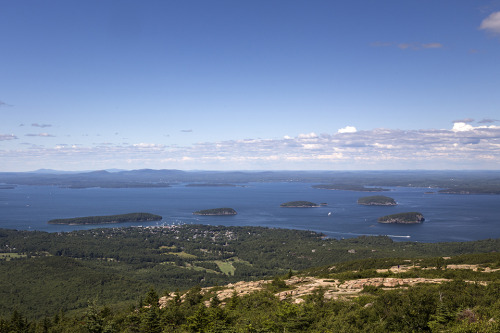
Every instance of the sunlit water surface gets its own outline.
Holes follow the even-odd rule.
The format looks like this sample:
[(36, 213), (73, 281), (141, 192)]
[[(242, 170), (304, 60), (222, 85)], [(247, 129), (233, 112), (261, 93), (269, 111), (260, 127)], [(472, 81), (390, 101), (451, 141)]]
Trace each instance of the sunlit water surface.
[[(181, 184), (166, 188), (116, 189), (91, 188), (85, 189), (73, 189), (45, 186), (18, 186), (13, 189), (0, 189), (0, 228), (24, 230), (40, 230), (52, 232), (103, 227), (173, 224), (203, 224), (233, 226), (258, 226), (310, 230), (324, 233), (327, 237), (340, 238), (355, 237), (361, 235), (390, 235), (394, 240), (427, 242), (450, 241), (465, 241), (500, 237), (500, 195), (465, 195), (437, 194), (437, 189), (419, 188), (390, 188), (389, 192), (372, 193), (349, 191), (338, 191), (314, 189), (307, 183), (251, 183), (238, 187), (187, 187)], [(163, 220), (159, 222), (75, 226), (47, 224), (49, 219), (85, 216), (121, 214), (130, 212), (147, 212), (163, 216)], [(420, 211), (427, 220), (420, 224), (405, 225), (399, 224), (382, 224), (375, 222), (379, 216), (410, 211)], [(394, 207), (362, 206), (355, 203), (360, 196), (383, 194), (394, 198), (399, 204)], [(230, 206), (239, 213), (234, 216), (196, 216), (191, 213), (198, 210)], [(280, 208), (281, 202), (305, 200), (328, 205), (316, 208)]]

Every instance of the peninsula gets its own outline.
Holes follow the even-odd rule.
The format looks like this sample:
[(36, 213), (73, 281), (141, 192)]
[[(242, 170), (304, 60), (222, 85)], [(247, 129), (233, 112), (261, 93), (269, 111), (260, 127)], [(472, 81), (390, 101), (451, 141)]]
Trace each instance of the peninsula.
[(388, 215), (378, 218), (377, 222), (382, 223), (406, 224), (415, 224), (423, 222), (425, 220), (422, 214), (418, 212), (406, 212), (404, 213), (400, 213), (389, 215)]
[(315, 203), (307, 201), (291, 201), (289, 202), (283, 203), (279, 206), (281, 207), (292, 208), (308, 208), (319, 207), (321, 206), (316, 203)]
[(242, 185), (231, 184), (225, 183), (191, 183), (184, 186), (189, 187), (246, 187)]
[(374, 192), (389, 191), (389, 189), (382, 188), (378, 187), (366, 187), (362, 185), (340, 184), (321, 184), (319, 185), (313, 185), (312, 187), (316, 189), (337, 190), (353, 191), (366, 192)]
[(377, 196), (370, 196), (362, 197), (358, 199), (357, 203), (361, 205), (376, 206), (393, 206), (397, 205), (396, 201), (393, 198), (385, 196), (379, 195), (375, 195)]
[(209, 209), (197, 211), (193, 213), (194, 215), (213, 216), (224, 216), (235, 215), (238, 213), (232, 208), (216, 208), (212, 209)]
[(163, 217), (158, 215), (147, 213), (129, 213), (127, 214), (114, 215), (100, 216), (95, 216), (81, 217), (61, 219), (53, 219), (48, 221), (49, 224), (76, 225), (82, 225), (103, 224), (114, 223), (137, 222), (161, 221)]

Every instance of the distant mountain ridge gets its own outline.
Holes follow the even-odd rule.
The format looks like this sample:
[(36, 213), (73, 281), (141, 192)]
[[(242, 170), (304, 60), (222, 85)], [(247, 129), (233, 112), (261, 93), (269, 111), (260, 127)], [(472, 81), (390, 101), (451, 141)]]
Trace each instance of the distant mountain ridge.
[(500, 171), (377, 171), (186, 171), (174, 169), (168, 169), (156, 170), (152, 169), (126, 170), (113, 169), (82, 172), (61, 171), (46, 169), (41, 169), (33, 172), (0, 172), (0, 184), (31, 185), (48, 185), (75, 188), (98, 187), (166, 187), (176, 183), (186, 183), (239, 184), (253, 182), (305, 182), (320, 188), (332, 184), (337, 184), (339, 190), (368, 187), (426, 187), (438, 189), (442, 193), (474, 194), (478, 193), (487, 194), (500, 194)]

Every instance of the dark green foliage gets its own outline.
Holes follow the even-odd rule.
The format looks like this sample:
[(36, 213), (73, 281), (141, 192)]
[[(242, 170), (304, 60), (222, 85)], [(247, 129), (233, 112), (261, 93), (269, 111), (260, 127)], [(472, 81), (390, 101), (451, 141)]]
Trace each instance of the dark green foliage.
[(99, 333), (103, 332), (103, 327), (104, 321), (102, 316), (99, 312), (97, 305), (95, 301), (91, 302), (89, 302), (88, 308), (85, 317), (85, 327), (89, 333)]
[(235, 215), (238, 213), (232, 208), (216, 208), (212, 209), (209, 209), (197, 211), (192, 214), (199, 215), (209, 215), (218, 216), (231, 215)]
[(274, 293), (289, 289), (284, 280), (281, 278), (277, 276), (272, 280), (272, 282), (271, 283), (267, 285), (269, 291), (273, 292)]
[(218, 272), (221, 272), (219, 267), (216, 263), (208, 261), (203, 261), (205, 262), (198, 262), (194, 263), (196, 266), (205, 268), (206, 269)]
[(129, 213), (127, 214), (113, 215), (101, 216), (97, 216), (81, 217), (62, 219), (55, 219), (47, 221), (50, 224), (98, 224), (113, 223), (134, 222), (157, 221), (161, 221), (163, 217), (158, 215), (147, 213)]
[[(35, 231), (17, 231), (0, 229), (0, 252), (22, 254), (17, 258), (0, 262), (0, 316), (9, 316), (15, 308), (28, 319), (50, 317), (61, 309), (65, 311), (85, 310), (89, 299), (98, 298), (97, 305), (135, 302), (152, 287), (156, 290), (186, 290), (198, 285), (202, 287), (278, 276), (283, 277), (288, 273), (310, 268), (309, 274), (330, 277), (334, 274), (343, 279), (367, 277), (373, 274), (375, 268), (388, 268), (402, 264), (426, 266), (436, 266), (437, 256), (454, 256), (449, 260), (441, 259), (443, 271), (423, 270), (405, 273), (400, 276), (435, 277), (439, 275), (451, 278), (467, 280), (483, 279), (481, 272), (445, 270), (447, 264), (474, 263), (500, 263), (499, 254), (490, 252), (500, 248), (500, 240), (488, 240), (460, 243), (434, 243), (394, 242), (388, 237), (364, 237), (341, 240), (326, 239), (316, 232), (254, 227), (231, 227), (196, 225), (185, 225), (176, 227), (92, 229), (63, 233), (50, 233)], [(225, 275), (214, 269), (215, 261), (230, 264), (235, 268), (234, 275)], [(169, 322), (177, 323), (181, 310), (170, 312)], [(456, 255), (464, 253), (487, 253), (482, 255), (472, 254), (461, 257)], [(420, 258), (410, 263), (406, 262), (408, 258)], [(349, 253), (348, 249), (355, 249), (357, 253)], [(490, 278), (499, 273), (489, 273)]]
[(393, 198), (385, 196), (379, 195), (375, 195), (377, 196), (370, 196), (362, 197), (358, 199), (357, 203), (361, 205), (395, 205), (397, 204), (395, 200)]
[[(441, 284), (418, 285), (403, 289), (387, 290), (372, 288), (365, 288), (368, 293), (355, 299), (325, 299), (324, 290), (320, 288), (304, 298), (304, 303), (296, 304), (286, 300), (281, 301), (269, 291), (259, 291), (243, 296), (233, 294), (224, 307), (214, 295), (202, 296), (198, 286), (188, 291), (182, 303), (179, 296), (173, 299), (163, 308), (148, 305), (113, 311), (107, 307), (99, 307), (95, 301), (89, 302), (84, 314), (66, 315), (62, 314), (30, 321), (20, 311), (13, 311), (10, 316), (0, 320), (0, 332), (169, 332), (440, 332), (498, 332), (500, 328), (500, 278), (492, 273), (481, 273), (491, 281), (486, 285), (458, 280)], [(144, 296), (144, 303), (155, 303), (158, 294), (151, 288)], [(280, 285), (280, 278), (276, 277), (275, 284)], [(436, 270), (440, 275), (445, 270)], [(476, 261), (481, 255), (476, 255)]]
[(283, 203), (279, 206), (282, 207), (302, 207), (318, 207), (320, 206), (316, 203), (311, 202), (307, 201), (292, 201), (284, 203)]
[(153, 288), (151, 288), (146, 295), (145, 299), (143, 301), (143, 305), (151, 307), (158, 307), (159, 305), (159, 297), (155, 289)]
[(378, 218), (377, 221), (381, 223), (419, 223), (423, 221), (424, 219), (422, 213), (418, 212), (403, 212), (405, 213), (400, 213), (388, 215)]
[(440, 193), (453, 194), (500, 194), (500, 186), (497, 184), (488, 184), (480, 185), (474, 184), (470, 186), (458, 186), (446, 189), (441, 190), (437, 191)]

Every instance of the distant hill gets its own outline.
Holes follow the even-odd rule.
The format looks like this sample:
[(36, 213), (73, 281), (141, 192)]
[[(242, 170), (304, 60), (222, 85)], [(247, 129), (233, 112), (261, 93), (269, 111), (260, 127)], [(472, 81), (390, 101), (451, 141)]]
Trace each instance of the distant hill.
[(23, 185), (43, 185), (60, 186), (72, 188), (95, 187), (165, 187), (175, 183), (240, 184), (252, 182), (306, 182), (314, 184), (314, 188), (359, 191), (388, 191), (387, 187), (401, 186), (412, 187), (427, 187), (439, 189), (447, 189), (445, 193), (475, 194), (479, 193), (500, 194), (500, 171), (185, 171), (173, 169), (156, 170), (148, 169), (121, 171), (116, 169), (86, 172), (67, 172), (54, 170), (42, 169), (34, 172), (0, 172), (0, 183)]

